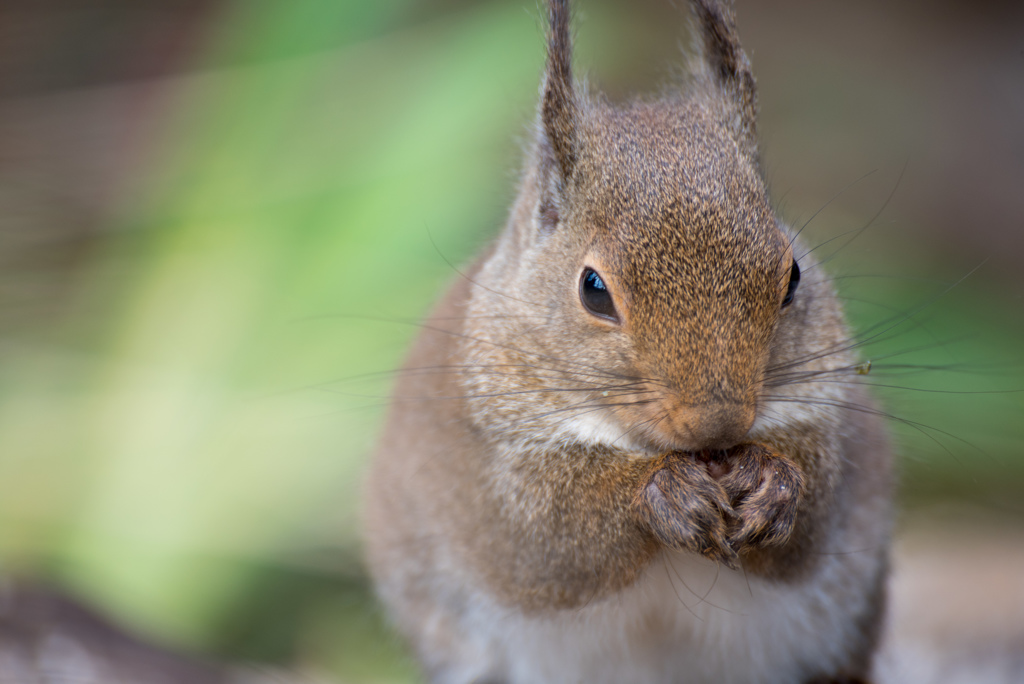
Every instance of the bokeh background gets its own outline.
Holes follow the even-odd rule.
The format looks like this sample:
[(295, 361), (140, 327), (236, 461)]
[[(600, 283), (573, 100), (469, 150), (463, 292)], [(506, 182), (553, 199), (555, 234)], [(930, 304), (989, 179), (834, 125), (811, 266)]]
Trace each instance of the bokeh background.
[[(182, 651), (303, 668), (342, 681), (413, 681), (416, 671), (381, 619), (359, 561), (359, 487), (392, 376), (421, 316), (463, 262), (498, 231), (513, 193), (543, 60), (542, 13), (533, 0), (146, 0), (13, 0), (0, 4), (0, 573), (45, 579), (105, 612), (136, 634)], [(911, 516), (953, 511), (980, 535), (1024, 521), (1024, 32), (1024, 6), (1015, 2), (739, 2), (739, 28), (760, 82), (763, 159), (780, 213), (805, 230), (813, 262), (828, 262), (865, 344), (863, 353), (902, 453), (902, 503)], [(578, 1), (578, 69), (614, 99), (663, 87), (678, 71), (686, 24), (681, 0)]]

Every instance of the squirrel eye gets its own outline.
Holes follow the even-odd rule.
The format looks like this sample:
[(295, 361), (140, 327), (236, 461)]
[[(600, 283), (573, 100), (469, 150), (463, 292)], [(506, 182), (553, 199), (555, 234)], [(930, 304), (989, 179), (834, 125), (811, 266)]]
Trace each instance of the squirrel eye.
[(581, 301), (588, 312), (596, 316), (618, 322), (618, 316), (611, 296), (602, 278), (590, 267), (584, 269), (580, 281), (579, 293)]
[(782, 302), (782, 308), (786, 307), (791, 304), (794, 298), (795, 292), (800, 281), (801, 272), (796, 261), (794, 259), (792, 266), (786, 294)]

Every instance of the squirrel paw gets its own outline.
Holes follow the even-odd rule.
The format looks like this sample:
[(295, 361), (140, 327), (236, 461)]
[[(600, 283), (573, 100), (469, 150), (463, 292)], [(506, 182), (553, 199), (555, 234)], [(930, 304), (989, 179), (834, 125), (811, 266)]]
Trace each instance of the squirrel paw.
[(727, 495), (729, 503), (739, 518), (730, 527), (728, 533), (729, 546), (738, 553), (747, 548), (781, 545), (789, 539), (794, 529), (798, 502), (803, 484), (803, 474), (797, 464), (760, 444), (748, 444), (737, 448), (736, 453), (732, 454), (732, 468), (719, 480)]
[(740, 522), (731, 506), (725, 489), (709, 475), (707, 469), (683, 454), (673, 454), (666, 457), (663, 465), (652, 473), (646, 484), (641, 488), (633, 504), (641, 520), (659, 542), (670, 548), (694, 552), (736, 569), (739, 564), (738, 556), (729, 540), (730, 523), (734, 525)]

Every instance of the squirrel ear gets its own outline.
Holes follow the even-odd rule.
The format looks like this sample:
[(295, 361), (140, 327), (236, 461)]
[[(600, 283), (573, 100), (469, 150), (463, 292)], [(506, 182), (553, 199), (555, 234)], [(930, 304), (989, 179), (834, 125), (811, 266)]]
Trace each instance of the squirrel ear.
[(697, 39), (703, 67), (710, 71), (710, 76), (735, 100), (738, 110), (737, 132), (755, 154), (757, 147), (756, 124), (758, 106), (755, 81), (748, 58), (739, 42), (731, 0), (693, 0), (692, 4), (698, 27)]
[(574, 168), (577, 156), (577, 129), (579, 114), (573, 83), (571, 69), (572, 48), (570, 30), (570, 13), (567, 0), (549, 0), (548, 5), (549, 22), (547, 62), (542, 90), (541, 109), (540, 113), (543, 129), (564, 179), (568, 179)]

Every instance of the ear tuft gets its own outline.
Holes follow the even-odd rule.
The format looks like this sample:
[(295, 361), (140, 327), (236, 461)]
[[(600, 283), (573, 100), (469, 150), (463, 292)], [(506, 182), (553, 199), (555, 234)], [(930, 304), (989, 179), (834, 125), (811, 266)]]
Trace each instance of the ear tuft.
[(755, 81), (749, 61), (740, 43), (731, 2), (727, 0), (693, 0), (693, 9), (697, 21), (700, 50), (704, 64), (710, 71), (711, 76), (735, 99), (739, 116), (738, 132), (755, 153), (757, 145), (756, 124), (758, 106)]
[(568, 0), (549, 0), (548, 5), (549, 22), (547, 62), (541, 102), (541, 122), (563, 177), (568, 179), (575, 166), (577, 155), (577, 129), (579, 113), (573, 84), (571, 64), (572, 52), (570, 25), (570, 13)]

